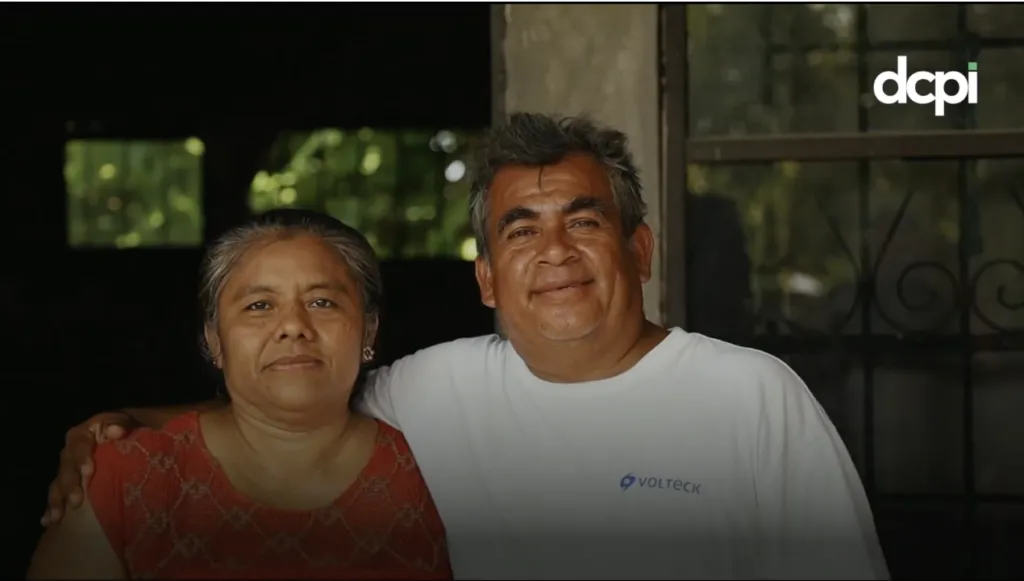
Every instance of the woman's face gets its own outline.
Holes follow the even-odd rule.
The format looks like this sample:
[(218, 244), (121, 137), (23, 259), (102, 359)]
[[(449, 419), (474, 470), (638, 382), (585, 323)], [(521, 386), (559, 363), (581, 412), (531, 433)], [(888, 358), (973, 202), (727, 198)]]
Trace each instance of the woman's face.
[(219, 312), (217, 326), (206, 331), (216, 363), (224, 372), (228, 390), (235, 403), (258, 408), (264, 415), (329, 413), (337, 417), (338, 409), (346, 406), (359, 371), (363, 346), (371, 343), (376, 329), (366, 329), (360, 288), (336, 254), (314, 237), (300, 236), (257, 245), (245, 254), (229, 276), (218, 302)]

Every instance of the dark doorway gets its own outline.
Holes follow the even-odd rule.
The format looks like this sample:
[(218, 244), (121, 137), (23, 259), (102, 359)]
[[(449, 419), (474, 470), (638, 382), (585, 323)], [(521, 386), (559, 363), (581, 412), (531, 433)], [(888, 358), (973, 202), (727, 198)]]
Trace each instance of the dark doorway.
[[(276, 170), (283, 136), (331, 130), (358, 140), (362, 159), (387, 136), (419, 135), (426, 152), (389, 161), (405, 169), (388, 180), (388, 216), (367, 218), (359, 227), (379, 234), (387, 296), (378, 357), (383, 364), (436, 342), (492, 332), (493, 316), (479, 301), (471, 264), (457, 253), (461, 223), (436, 226), (441, 217), (421, 210), (437, 201), (424, 192), (445, 191), (444, 169), (452, 162), (430, 140), (444, 131), (470, 137), (490, 124), (489, 6), (416, 5), (209, 5), (68, 5), (60, 8), (8, 10), (0, 22), (8, 60), (3, 82), (8, 110), (1, 163), (8, 181), (2, 204), (7, 221), (0, 235), (8, 249), (1, 287), (6, 327), (22, 331), (10, 346), (5, 417), (18, 435), (7, 463), (5, 495), (13, 507), (1, 571), (11, 577), (21, 576), (41, 529), (38, 522), (66, 429), (97, 411), (118, 407), (203, 400), (211, 397), (217, 380), (199, 358), (196, 289), (200, 244), (254, 212), (254, 178)], [(285, 205), (310, 190), (279, 188), (272, 193)], [(316, 198), (321, 209), (355, 215), (326, 198)], [(320, 191), (352, 186), (347, 181), (327, 184)], [(443, 200), (460, 204), (458, 191)]]

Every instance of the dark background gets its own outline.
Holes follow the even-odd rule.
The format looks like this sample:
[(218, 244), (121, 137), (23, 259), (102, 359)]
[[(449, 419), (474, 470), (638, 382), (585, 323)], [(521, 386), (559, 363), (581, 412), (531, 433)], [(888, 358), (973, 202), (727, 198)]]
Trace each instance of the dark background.
[[(66, 244), (64, 145), (69, 137), (148, 138), (199, 136), (209, 145), (204, 168), (206, 240), (248, 216), (246, 194), (255, 161), (279, 132), (322, 127), (479, 130), (490, 123), (489, 6), (305, 4), (101, 5), (9, 5), (0, 11), (0, 40), (3, 50), (2, 94), (6, 107), (3, 136), (1, 213), (3, 258), (0, 304), (7, 329), (4, 418), (9, 433), (3, 480), (8, 507), (0, 576), (20, 577), (42, 529), (38, 524), (65, 430), (96, 412), (123, 406), (195, 401), (212, 397), (216, 378), (199, 357), (196, 294), (200, 249), (72, 250)], [(452, 260), (391, 261), (383, 265), (387, 298), (378, 351), (382, 364), (437, 342), (493, 331), (492, 312), (480, 304), (471, 263)]]

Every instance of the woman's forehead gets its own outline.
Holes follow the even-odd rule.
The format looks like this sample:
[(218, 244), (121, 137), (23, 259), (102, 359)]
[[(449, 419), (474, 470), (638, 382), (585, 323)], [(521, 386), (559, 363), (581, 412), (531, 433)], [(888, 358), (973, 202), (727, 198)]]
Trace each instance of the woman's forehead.
[(227, 286), (242, 283), (250, 284), (255, 280), (265, 280), (267, 285), (275, 281), (279, 283), (290, 281), (295, 283), (310, 284), (308, 280), (317, 279), (321, 285), (326, 284), (347, 286), (351, 284), (350, 269), (340, 256), (322, 241), (312, 236), (296, 236), (271, 240), (255, 245), (243, 254), (229, 276)]

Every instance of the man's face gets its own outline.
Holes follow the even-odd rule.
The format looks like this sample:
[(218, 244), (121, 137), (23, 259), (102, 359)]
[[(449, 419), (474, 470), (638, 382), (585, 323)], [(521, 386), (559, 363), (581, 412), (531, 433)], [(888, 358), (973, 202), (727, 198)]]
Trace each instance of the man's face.
[(529, 340), (569, 341), (582, 339), (599, 330), (612, 330), (634, 317), (642, 316), (642, 284), (649, 279), (653, 240), (649, 228), (642, 224), (629, 241), (625, 240), (607, 172), (594, 158), (579, 154), (545, 167), (509, 166), (498, 172), (488, 192), (489, 212), (487, 231), (491, 257), (477, 259), (476, 272), (483, 302), (496, 310), (511, 339), (519, 337)]

